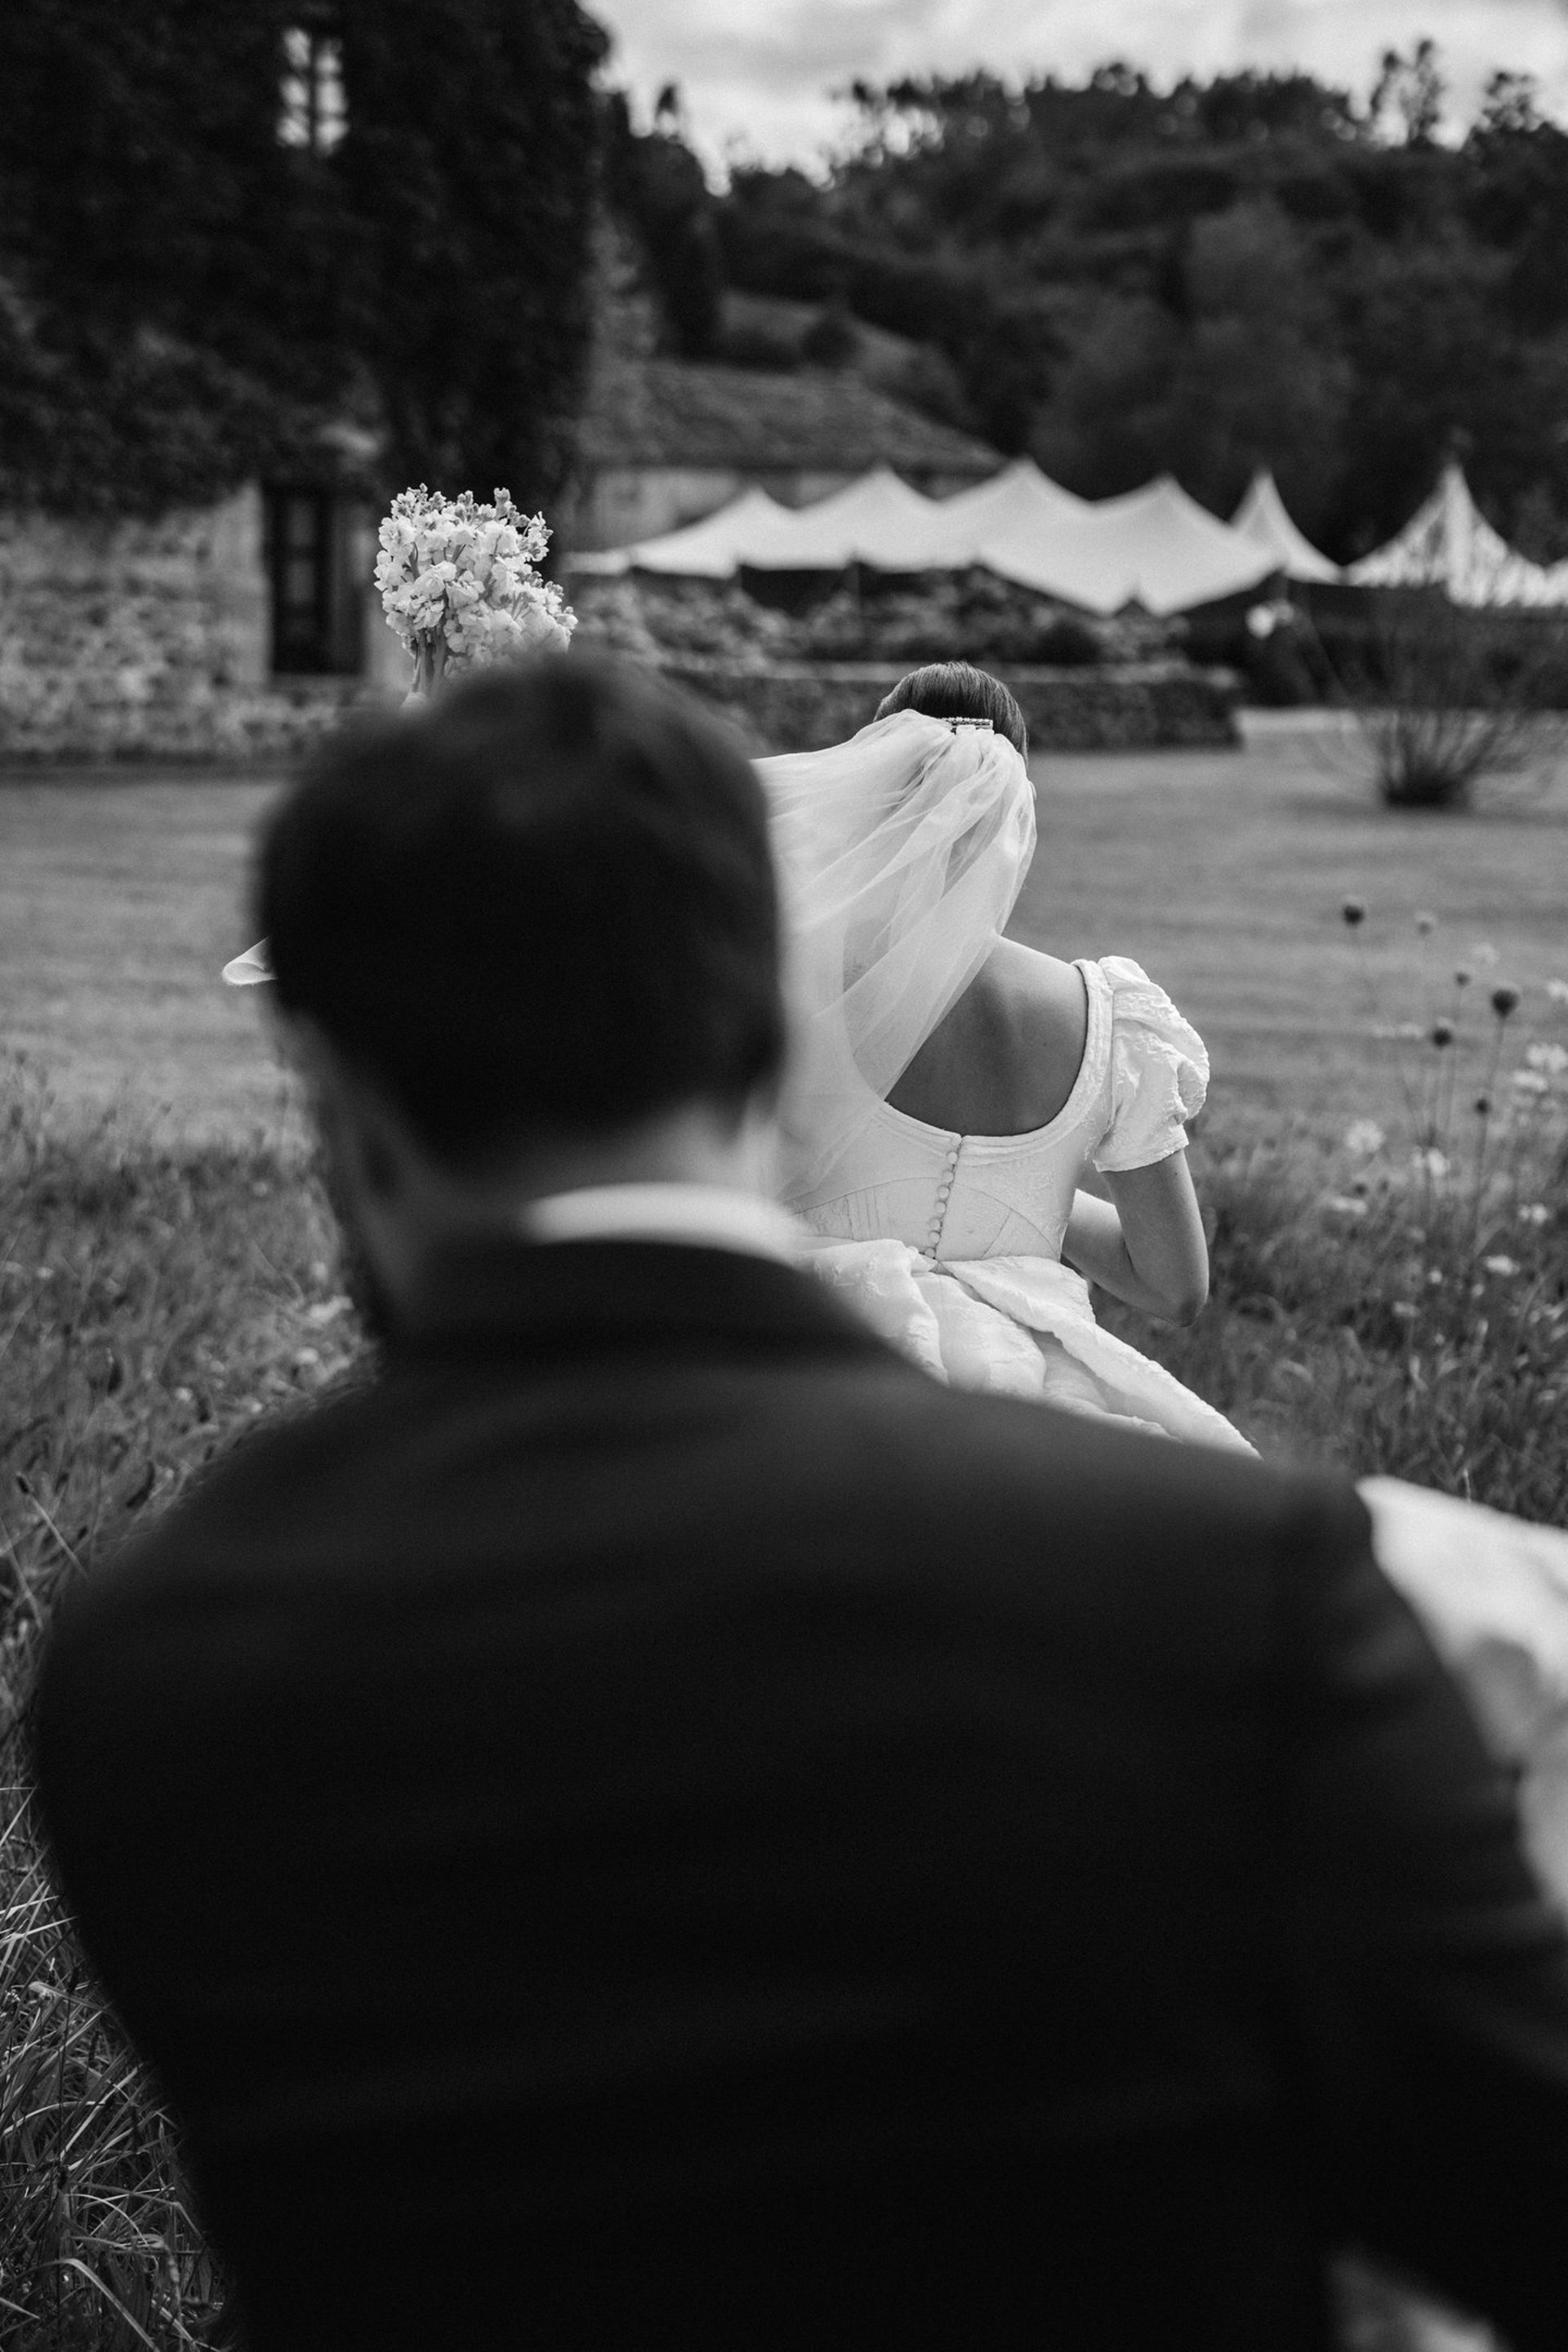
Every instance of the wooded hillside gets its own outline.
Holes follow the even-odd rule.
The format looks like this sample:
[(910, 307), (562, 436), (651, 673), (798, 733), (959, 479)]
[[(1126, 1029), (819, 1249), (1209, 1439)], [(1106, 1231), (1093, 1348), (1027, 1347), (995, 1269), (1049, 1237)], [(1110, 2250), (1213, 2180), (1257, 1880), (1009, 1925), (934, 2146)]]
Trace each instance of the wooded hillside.
[(706, 190), (669, 108), (618, 174), (644, 224), (682, 349), (700, 350), (720, 331), (722, 287), (821, 304), (827, 343), (845, 315), (914, 339), (932, 353), (932, 402), (1009, 453), (1030, 449), (1053, 475), (1086, 495), (1113, 494), (1167, 468), (1211, 508), (1229, 510), (1257, 465), (1272, 466), (1300, 521), (1339, 557), (1358, 553), (1395, 530), (1426, 492), (1445, 456), (1460, 454), (1492, 519), (1539, 557), (1568, 554), (1568, 135), (1541, 115), (1529, 82), (1500, 74), (1462, 142), (1438, 136), (1444, 97), (1439, 57), (1425, 43), (1407, 57), (1390, 56), (1376, 89), (1360, 100), (1304, 76), (1233, 75), (1159, 92), (1136, 70), (1111, 66), (1079, 88), (1047, 80), (1015, 90), (984, 75), (859, 90), (859, 139), (820, 184), (796, 170), (739, 169), (722, 195)]

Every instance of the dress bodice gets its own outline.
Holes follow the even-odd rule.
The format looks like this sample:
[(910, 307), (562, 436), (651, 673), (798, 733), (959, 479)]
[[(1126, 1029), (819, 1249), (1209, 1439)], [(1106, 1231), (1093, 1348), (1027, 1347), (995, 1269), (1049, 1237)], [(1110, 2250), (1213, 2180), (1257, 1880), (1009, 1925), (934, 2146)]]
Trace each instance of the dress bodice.
[(811, 1232), (835, 1241), (899, 1240), (937, 1263), (1018, 1255), (1058, 1259), (1073, 1198), (1086, 1165), (1114, 1172), (1150, 1164), (1185, 1146), (1184, 1123), (1202, 1107), (1209, 1066), (1201, 1041), (1164, 992), (1129, 958), (1078, 961), (1087, 990), (1088, 1021), (1083, 1057), (1070, 1094), (1055, 1118), (1041, 1129), (1012, 1136), (963, 1135), (931, 1127), (879, 1100), (834, 1166), (791, 1205)]

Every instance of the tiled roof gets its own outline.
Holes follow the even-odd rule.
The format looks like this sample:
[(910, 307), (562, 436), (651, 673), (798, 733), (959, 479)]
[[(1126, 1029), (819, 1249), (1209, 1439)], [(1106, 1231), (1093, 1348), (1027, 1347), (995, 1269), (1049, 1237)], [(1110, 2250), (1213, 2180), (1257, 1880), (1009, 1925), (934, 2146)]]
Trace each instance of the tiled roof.
[(805, 368), (786, 373), (658, 357), (614, 360), (601, 369), (584, 415), (580, 446), (590, 466), (671, 466), (858, 471), (882, 461), (905, 473), (933, 472), (984, 477), (1000, 467), (999, 455), (976, 439), (929, 418), (851, 373)]

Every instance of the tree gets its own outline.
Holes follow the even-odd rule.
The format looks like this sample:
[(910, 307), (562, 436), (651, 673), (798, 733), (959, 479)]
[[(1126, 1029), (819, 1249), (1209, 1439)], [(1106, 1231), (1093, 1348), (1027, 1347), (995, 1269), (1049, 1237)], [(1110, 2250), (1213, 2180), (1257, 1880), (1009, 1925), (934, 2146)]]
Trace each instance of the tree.
[(1369, 112), (1375, 124), (1390, 112), (1398, 115), (1406, 144), (1421, 147), (1431, 146), (1441, 125), (1447, 91), (1435, 41), (1428, 37), (1418, 40), (1408, 58), (1391, 48), (1384, 54), (1379, 78), (1372, 95)]
[[(585, 296), (598, 118), (591, 78), (605, 42), (574, 0), (342, 0), (332, 8), (279, 0), (9, 0), (6, 103), (0, 112), (0, 274), (11, 289), (11, 331), (0, 352), (0, 397), (37, 415), (8, 488), (58, 503), (149, 506), (211, 495), (261, 466), (281, 439), (322, 472), (334, 464), (318, 429), (326, 417), (352, 416), (382, 436), (387, 478), (509, 487), (527, 502), (551, 496), (567, 466), (589, 327)], [(333, 45), (347, 93), (347, 134), (319, 151), (279, 138), (285, 34), (300, 21)]]
[(625, 97), (612, 92), (606, 102), (605, 190), (616, 211), (637, 236), (672, 347), (685, 356), (700, 356), (710, 348), (720, 324), (724, 273), (713, 202), (700, 163), (682, 135), (679, 93), (672, 84), (661, 92), (653, 132), (640, 136), (633, 130)]
[(1220, 512), (1232, 512), (1256, 470), (1272, 470), (1293, 513), (1311, 531), (1330, 515), (1337, 481), (1352, 373), (1337, 342), (1331, 310), (1314, 279), (1299, 235), (1275, 204), (1259, 198), (1194, 225), (1186, 258), (1188, 331), (1173, 393), (1169, 460), (1191, 492)]
[(1068, 352), (1033, 435), (1033, 448), (1047, 469), (1085, 495), (1106, 495), (1134, 487), (1166, 469), (1216, 511), (1230, 512), (1258, 467), (1276, 471), (1293, 510), (1314, 528), (1331, 505), (1340, 459), (1340, 434), (1350, 388), (1350, 372), (1336, 348), (1331, 314), (1312, 279), (1300, 238), (1276, 205), (1258, 201), (1194, 223), (1180, 263), (1184, 283), (1176, 306), (1146, 294), (1083, 296), (1076, 322), (1058, 326)]
[(1149, 295), (1111, 293), (1081, 298), (1078, 318), (1063, 329), (1069, 348), (1050, 397), (1036, 425), (1031, 446), (1044, 470), (1084, 496), (1110, 496), (1138, 487), (1163, 467), (1171, 422), (1171, 394), (1181, 354), (1181, 327), (1167, 309)]

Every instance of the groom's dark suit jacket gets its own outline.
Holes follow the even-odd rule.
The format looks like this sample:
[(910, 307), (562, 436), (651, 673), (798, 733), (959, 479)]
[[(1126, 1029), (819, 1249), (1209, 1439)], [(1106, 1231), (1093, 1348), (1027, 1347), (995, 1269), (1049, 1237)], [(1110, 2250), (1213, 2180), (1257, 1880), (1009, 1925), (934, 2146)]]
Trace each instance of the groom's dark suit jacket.
[(1348, 1491), (1017, 1403), (948, 1393), (900, 1364), (804, 1275), (718, 1250), (617, 1242), (555, 1244), (456, 1264), (376, 1384), (246, 1443), (138, 1548), (82, 1584), (59, 1625), (40, 1696), (44, 1806), (65, 1885), (102, 1979), (182, 2110), (200, 2194), (264, 2352), (552, 2352), (949, 2347), (951, 2352), (1287, 2352), (1324, 2342), (1324, 2250), (1355, 2241), (1494, 2315), (1521, 2352), (1568, 2344), (1568, 1984), (1563, 1938), (1519, 1855), (1509, 1795), (1414, 1622), (1369, 1559), (1365, 1516)]

